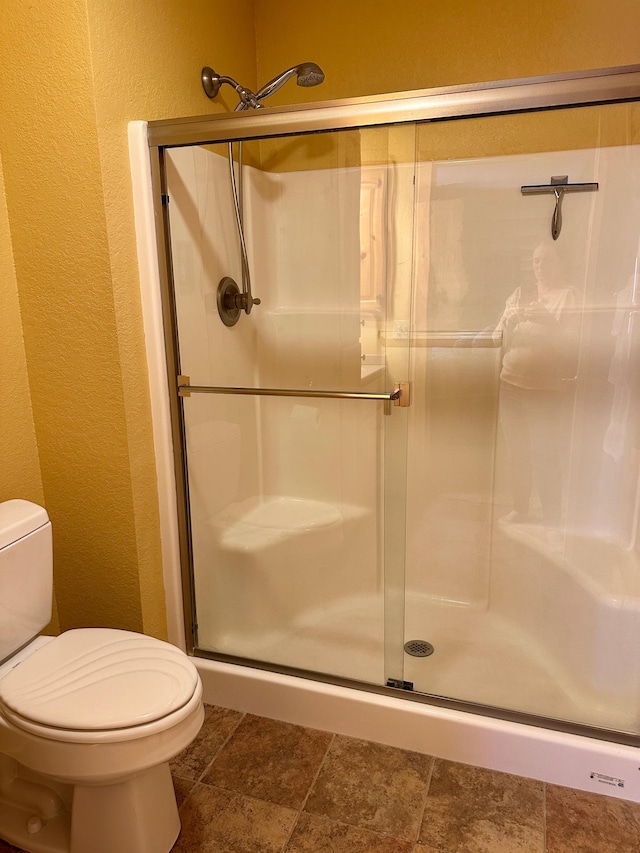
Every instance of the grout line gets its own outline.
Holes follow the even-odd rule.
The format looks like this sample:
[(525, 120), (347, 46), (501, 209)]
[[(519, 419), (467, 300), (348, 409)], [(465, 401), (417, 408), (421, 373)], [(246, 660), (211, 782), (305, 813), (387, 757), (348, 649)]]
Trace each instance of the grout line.
[(303, 811), (311, 793), (316, 783), (322, 769), (323, 768), (330, 750), (336, 738), (336, 734), (333, 733), (321, 762), (318, 767), (317, 771), (309, 787), (300, 809), (301, 813)]
[(174, 772), (171, 768), (171, 776), (187, 782), (192, 782), (196, 784), (200, 783), (203, 777), (207, 772), (211, 766), (211, 765), (219, 756), (222, 749), (226, 746), (230, 739), (235, 733), (242, 722), (246, 715), (243, 713), (240, 719), (219, 747), (212, 758), (210, 759), (205, 768), (197, 778), (192, 778), (182, 775), (178, 772)]
[(302, 814), (302, 810), (299, 810), (295, 819), (292, 825), (292, 827), (280, 850), (280, 853), (284, 853), (294, 833), (298, 823)]
[[(178, 812), (180, 813), (183, 807), (187, 802), (190, 798), (195, 789), (199, 783), (193, 782), (192, 786), (182, 802), (178, 807)], [(191, 780), (182, 780), (185, 781), (193, 781)], [(181, 777), (174, 777), (177, 778), (183, 778)]]
[(196, 783), (200, 783), (215, 761), (219, 756), (246, 717), (246, 713), (243, 713), (239, 721), (238, 722), (217, 750), (196, 781)]
[(281, 849), (281, 853), (284, 853), (294, 833), (311, 792), (314, 787), (327, 758), (328, 754), (337, 734), (332, 733), (324, 755), (320, 763), (312, 781), (309, 786), (307, 793), (299, 810), (296, 819), (293, 824), (290, 832)]
[(543, 827), (543, 853), (548, 850), (547, 845), (547, 782), (542, 782), (543, 796), (542, 809)]
[(432, 761), (428, 776), (424, 798), (417, 827), (417, 833), (413, 842), (414, 846), (418, 844), (424, 819), (424, 817), (429, 796), (432, 779), (434, 772), (437, 759), (436, 757), (432, 756)]

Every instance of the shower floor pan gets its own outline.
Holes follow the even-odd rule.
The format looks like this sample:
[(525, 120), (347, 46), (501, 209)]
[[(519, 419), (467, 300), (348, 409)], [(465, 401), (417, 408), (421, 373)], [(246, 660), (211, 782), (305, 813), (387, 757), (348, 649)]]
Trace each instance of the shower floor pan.
[[(503, 617), (490, 611), (475, 611), (408, 595), (405, 640), (425, 639), (435, 647), (433, 655), (421, 659), (404, 654), (404, 671), (386, 675), (413, 683), (415, 691), (602, 728), (634, 733), (640, 728), (638, 705), (631, 696), (615, 696), (589, 688), (561, 661), (547, 656), (544, 649)], [(340, 602), (333, 607), (304, 613), (288, 629), (248, 639), (230, 634), (218, 638), (207, 647), (219, 653), (260, 660), (279, 666), (308, 670), (380, 686), (385, 683), (382, 600), (369, 597)]]
[(513, 559), (495, 561), (485, 604), (475, 607), (432, 597), (423, 590), (406, 590), (404, 642), (419, 639), (434, 645), (434, 654), (420, 658), (387, 649), (387, 660), (395, 660), (397, 671), (384, 672), (384, 602), (382, 594), (352, 595), (296, 611), (289, 602), (290, 619), (267, 630), (244, 632), (227, 628), (216, 632), (212, 624), (199, 636), (201, 649), (381, 686), (388, 677), (413, 683), (413, 691), (600, 728), (635, 734), (640, 732), (640, 668), (639, 664), (640, 608), (637, 573), (626, 554), (609, 543), (574, 536), (567, 539), (562, 554), (549, 551), (530, 534), (517, 541)]

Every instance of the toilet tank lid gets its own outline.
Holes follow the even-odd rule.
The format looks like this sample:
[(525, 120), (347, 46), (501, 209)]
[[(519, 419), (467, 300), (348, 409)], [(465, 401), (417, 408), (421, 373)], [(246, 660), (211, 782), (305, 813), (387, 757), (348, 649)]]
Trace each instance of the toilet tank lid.
[(48, 515), (45, 509), (34, 503), (19, 499), (15, 499), (0, 503), (0, 549), (12, 544), (43, 526), (49, 521)]

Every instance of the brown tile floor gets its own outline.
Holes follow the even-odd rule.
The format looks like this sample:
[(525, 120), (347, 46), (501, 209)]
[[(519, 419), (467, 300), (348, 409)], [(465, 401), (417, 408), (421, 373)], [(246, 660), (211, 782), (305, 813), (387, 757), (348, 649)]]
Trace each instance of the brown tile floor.
[[(195, 742), (171, 764), (183, 828), (172, 853), (640, 853), (640, 805), (455, 763), (415, 753), (207, 705), (204, 726)], [(13, 853), (16, 849), (0, 841), (0, 853)]]
[(182, 831), (173, 853), (640, 853), (640, 805), (446, 761), (408, 751), (208, 706), (205, 724), (195, 743), (173, 763), (172, 770), (181, 807)]

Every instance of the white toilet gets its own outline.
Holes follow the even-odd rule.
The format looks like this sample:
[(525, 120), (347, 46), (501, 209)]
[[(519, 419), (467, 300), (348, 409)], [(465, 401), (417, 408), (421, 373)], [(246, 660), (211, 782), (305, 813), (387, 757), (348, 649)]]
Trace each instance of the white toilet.
[(178, 836), (180, 825), (168, 762), (193, 741), (204, 719), (201, 684), (196, 668), (184, 653), (172, 645), (141, 634), (113, 629), (76, 629), (54, 638), (37, 636), (50, 620), (52, 595), (52, 528), (45, 509), (24, 500), (0, 502), (0, 838), (33, 853), (168, 853)]

